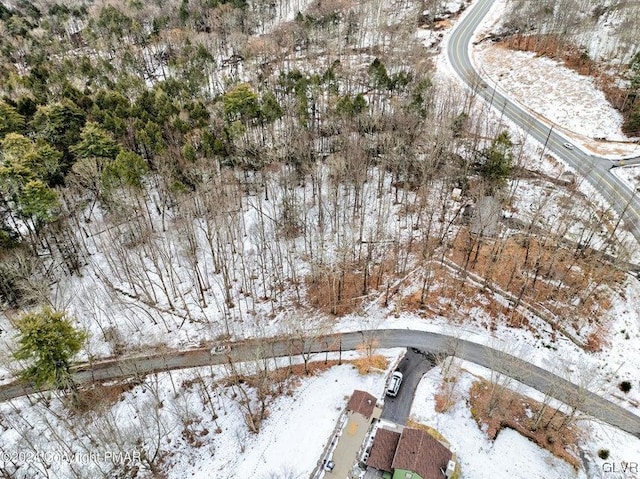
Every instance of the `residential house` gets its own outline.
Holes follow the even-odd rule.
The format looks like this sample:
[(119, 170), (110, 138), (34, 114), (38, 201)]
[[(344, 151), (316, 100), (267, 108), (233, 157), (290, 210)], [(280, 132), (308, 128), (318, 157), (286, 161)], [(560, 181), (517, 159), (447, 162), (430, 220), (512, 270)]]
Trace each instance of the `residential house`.
[(400, 432), (379, 428), (376, 433), (369, 457), (366, 465), (383, 472), (383, 478), (388, 479), (449, 479), (453, 474), (455, 467), (451, 451), (427, 432), (419, 429), (405, 428)]

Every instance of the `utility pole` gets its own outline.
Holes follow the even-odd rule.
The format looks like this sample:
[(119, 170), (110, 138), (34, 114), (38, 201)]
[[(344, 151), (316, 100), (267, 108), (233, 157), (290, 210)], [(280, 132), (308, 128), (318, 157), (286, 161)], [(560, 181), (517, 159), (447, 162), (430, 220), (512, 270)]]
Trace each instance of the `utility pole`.
[(544, 143), (541, 155), (540, 160), (542, 160), (550, 137), (553, 130), (553, 125), (552, 125), (549, 130), (549, 132)]

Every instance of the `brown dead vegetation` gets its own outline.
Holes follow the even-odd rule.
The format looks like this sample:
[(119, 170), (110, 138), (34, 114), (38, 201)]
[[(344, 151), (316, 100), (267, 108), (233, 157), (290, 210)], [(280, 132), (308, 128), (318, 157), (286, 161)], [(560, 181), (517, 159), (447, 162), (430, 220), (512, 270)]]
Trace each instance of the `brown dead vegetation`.
[[(447, 262), (455, 264), (456, 270), (436, 260), (426, 263), (423, 274), (430, 276), (423, 287), (401, 296), (397, 303), (397, 310), (414, 312), (423, 316), (441, 315), (453, 322), (464, 323), (471, 317), (478, 318), (477, 309), (482, 310), (487, 316), (478, 325), (493, 331), (500, 323), (510, 327), (529, 330), (535, 335), (540, 333), (530, 319), (530, 314), (540, 317), (550, 325), (552, 338), (559, 332), (573, 336), (576, 344), (590, 351), (601, 350), (607, 339), (602, 320), (611, 306), (612, 296), (625, 279), (624, 272), (608, 258), (591, 249), (580, 249), (559, 243), (557, 239), (521, 234), (498, 239), (478, 237), (463, 227), (448, 248), (445, 258)], [(392, 296), (399, 292), (397, 288), (391, 291)]]
[[(571, 251), (557, 243), (534, 237), (513, 236), (499, 241), (485, 240), (471, 234), (464, 228), (457, 237), (450, 252), (449, 258), (457, 264), (483, 278), (488, 284), (492, 283), (515, 296), (534, 304), (540, 304), (561, 318), (570, 313), (586, 318), (591, 323), (597, 323), (600, 316), (611, 307), (611, 289), (622, 283), (625, 274), (607, 260), (599, 258), (596, 252)], [(514, 321), (526, 324), (526, 320), (514, 318)]]
[(192, 447), (197, 448), (202, 447), (205, 443), (204, 438), (209, 434), (209, 430), (201, 425), (201, 421), (203, 421), (199, 418), (197, 419), (190, 419), (184, 422), (183, 425), (184, 426), (181, 434), (184, 440)]
[(452, 322), (462, 323), (472, 316), (472, 309), (479, 308), (486, 312), (490, 322), (482, 325), (488, 329), (495, 330), (498, 322), (503, 321), (511, 327), (527, 329), (534, 331), (527, 318), (518, 310), (514, 310), (496, 300), (491, 291), (487, 289), (483, 290), (482, 285), (472, 282), (470, 278), (458, 278), (455, 273), (439, 264), (435, 270), (432, 281), (433, 287), (423, 296), (420, 290), (414, 292), (403, 297), (400, 301), (401, 309), (407, 311), (418, 312), (423, 314), (438, 314), (448, 317)]
[[(332, 367), (341, 364), (339, 360), (328, 360), (326, 361), (310, 361), (307, 365), (307, 373), (305, 373), (305, 368), (304, 364), (296, 364), (289, 366), (276, 369), (271, 374), (275, 380), (275, 381), (280, 382), (293, 377), (297, 377), (300, 378), (306, 376), (311, 376), (323, 373)], [(342, 361), (342, 363), (346, 363), (348, 361)]]
[[(470, 391), (470, 397), (469, 401), (472, 415), (480, 427), (485, 430), (489, 439), (494, 440), (502, 429), (511, 428), (561, 459), (565, 460), (575, 468), (579, 468), (579, 459), (576, 453), (578, 449), (578, 432), (569, 417), (560, 411), (544, 405), (538, 402), (497, 385), (492, 385), (486, 381), (475, 381)], [(497, 405), (490, 407), (490, 403), (494, 400), (496, 392), (494, 388), (501, 388)]]
[(388, 359), (381, 355), (371, 355), (348, 361), (353, 364), (361, 375), (367, 374), (374, 370), (385, 371), (388, 365)]
[(389, 271), (393, 271), (389, 262), (367, 268), (352, 264), (344, 266), (337, 271), (323, 271), (306, 279), (308, 301), (313, 308), (335, 316), (342, 316), (357, 310), (367, 295), (372, 291), (378, 290), (385, 282)]
[(317, 276), (316, 278), (307, 278), (307, 296), (312, 307), (326, 313), (338, 316), (342, 316), (354, 311), (362, 302), (363, 296), (362, 294), (364, 281), (362, 273), (350, 272), (341, 272), (339, 273), (329, 272)]
[[(291, 381), (296, 384), (299, 378), (318, 375), (335, 366), (343, 364), (351, 364), (362, 375), (369, 374), (373, 368), (384, 371), (388, 365), (388, 361), (383, 355), (372, 355), (374, 356), (354, 359), (310, 361), (307, 365), (307, 373), (303, 363), (290, 365), (278, 368), (268, 373), (270, 379), (273, 384), (277, 384)], [(252, 387), (258, 388), (263, 380), (257, 375), (242, 375), (232, 380), (226, 379), (222, 381), (229, 384), (234, 381), (240, 381)]]
[(90, 386), (78, 388), (70, 397), (70, 408), (75, 412), (81, 414), (91, 411), (102, 411), (112, 406), (119, 401), (123, 400), (123, 394), (131, 390), (135, 387), (141, 384), (141, 380), (135, 380), (131, 381), (124, 381), (106, 385), (102, 384), (94, 384)]
[(453, 394), (457, 381), (457, 377), (450, 377), (444, 378), (439, 387), (438, 391), (434, 394), (435, 406), (434, 408), (436, 412), (443, 413), (447, 411), (456, 403), (457, 397)]
[(567, 44), (565, 40), (557, 35), (553, 34), (523, 35), (519, 34), (508, 37), (508, 38), (499, 43), (511, 49), (523, 51), (528, 51), (536, 53), (540, 56), (544, 56), (560, 60), (569, 68), (582, 75), (591, 76), (595, 74), (599, 74), (599, 67), (589, 56), (586, 52), (574, 45)]

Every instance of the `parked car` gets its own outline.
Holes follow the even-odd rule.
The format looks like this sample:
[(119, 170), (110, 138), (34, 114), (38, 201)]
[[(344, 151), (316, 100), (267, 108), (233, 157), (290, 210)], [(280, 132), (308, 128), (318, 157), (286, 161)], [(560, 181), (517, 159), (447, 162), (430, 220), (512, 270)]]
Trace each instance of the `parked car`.
[(396, 397), (403, 379), (402, 373), (396, 370), (392, 375), (387, 388), (386, 394), (392, 397)]
[(231, 347), (227, 345), (216, 345), (211, 349), (210, 354), (214, 355), (217, 354), (221, 354), (230, 351)]

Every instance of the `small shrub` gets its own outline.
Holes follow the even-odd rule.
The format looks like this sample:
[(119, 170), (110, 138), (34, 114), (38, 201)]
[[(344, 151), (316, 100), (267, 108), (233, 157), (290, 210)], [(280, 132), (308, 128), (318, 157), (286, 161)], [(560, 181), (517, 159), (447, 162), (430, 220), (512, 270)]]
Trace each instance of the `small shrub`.
[(439, 413), (443, 413), (449, 410), (454, 403), (448, 399), (444, 394), (440, 393), (436, 393), (434, 397), (435, 399), (435, 411)]
[(621, 391), (625, 393), (627, 393), (631, 391), (632, 387), (632, 385), (630, 381), (622, 381), (618, 386)]
[(603, 342), (602, 336), (600, 332), (596, 332), (594, 331), (588, 335), (585, 346), (585, 349), (590, 352), (597, 352), (602, 350), (604, 340)]
[(388, 362), (384, 356), (380, 355), (373, 355), (369, 357), (368, 356), (360, 358), (353, 360), (353, 363), (361, 375), (369, 374), (373, 370), (384, 370), (387, 368)]
[(609, 458), (610, 452), (608, 449), (601, 449), (598, 451), (598, 455), (601, 459), (606, 460)]

